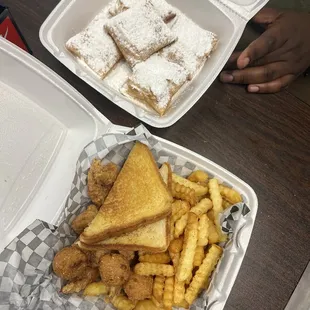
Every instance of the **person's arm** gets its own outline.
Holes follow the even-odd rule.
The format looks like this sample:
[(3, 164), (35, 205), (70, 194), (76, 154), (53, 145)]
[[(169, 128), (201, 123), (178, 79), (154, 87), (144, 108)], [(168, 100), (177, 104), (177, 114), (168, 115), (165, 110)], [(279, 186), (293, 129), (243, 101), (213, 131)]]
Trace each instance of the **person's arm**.
[(228, 63), (228, 67), (229, 71), (223, 71), (220, 76), (221, 81), (225, 83), (246, 84), (249, 92), (258, 93), (272, 93), (277, 92), (286, 87), (301, 74), (309, 68), (310, 64), (310, 13), (305, 13), (292, 11), (282, 12), (274, 9), (264, 8), (253, 18), (253, 22), (263, 25), (266, 29), (259, 38), (251, 43), (243, 52), (234, 52)]

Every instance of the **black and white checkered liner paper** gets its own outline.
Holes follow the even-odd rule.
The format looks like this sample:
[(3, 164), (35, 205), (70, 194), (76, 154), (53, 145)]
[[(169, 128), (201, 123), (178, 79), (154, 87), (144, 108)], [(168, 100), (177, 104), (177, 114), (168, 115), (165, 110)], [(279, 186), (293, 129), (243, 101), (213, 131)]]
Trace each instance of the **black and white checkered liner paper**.
[[(158, 165), (169, 161), (174, 172), (180, 175), (185, 176), (199, 168), (191, 163), (179, 157), (164, 150), (159, 142), (141, 125), (127, 135), (121, 134), (107, 134), (92, 142), (84, 148), (77, 162), (76, 171), (69, 196), (58, 227), (41, 221), (37, 220), (13, 240), (0, 255), (0, 310), (7, 310), (20, 309), (35, 310), (110, 310), (114, 309), (111, 305), (105, 304), (102, 298), (94, 297), (82, 297), (76, 294), (70, 295), (65, 295), (59, 292), (64, 283), (52, 272), (52, 263), (54, 255), (62, 248), (72, 244), (77, 238), (76, 234), (71, 230), (70, 225), (74, 218), (84, 210), (90, 203), (87, 193), (87, 173), (93, 159), (99, 157), (104, 163), (113, 162), (121, 168), (136, 140), (141, 141), (150, 148)], [(245, 202), (236, 205), (226, 210), (221, 219), (223, 231), (231, 235), (245, 220), (244, 216), (250, 211)], [(204, 292), (191, 308), (193, 310), (202, 310), (207, 308), (207, 296)]]

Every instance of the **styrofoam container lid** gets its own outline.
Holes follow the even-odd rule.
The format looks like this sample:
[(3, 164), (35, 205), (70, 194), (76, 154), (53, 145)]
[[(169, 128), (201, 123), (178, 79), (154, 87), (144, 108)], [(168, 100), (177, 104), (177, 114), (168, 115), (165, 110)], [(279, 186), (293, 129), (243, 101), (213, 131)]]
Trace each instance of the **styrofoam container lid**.
[(120, 107), (149, 125), (156, 127), (166, 127), (170, 126), (179, 120), (200, 98), (206, 91), (218, 75), (233, 51), (240, 38), (248, 20), (266, 4), (269, 0), (194, 0), (190, 1), (184, 0), (168, 0), (168, 2), (179, 9), (203, 28), (211, 31), (217, 34), (219, 39), (219, 44), (217, 49), (206, 63), (199, 75), (197, 76), (177, 99), (173, 106), (163, 117), (159, 117), (156, 113), (151, 111), (147, 112), (130, 101), (118, 92), (108, 86), (106, 82), (99, 79), (83, 66), (66, 50), (65, 45), (68, 39), (82, 30), (94, 17), (98, 12), (110, 2), (110, 0), (95, 0), (88, 2), (86, 6), (84, 0), (62, 0), (49, 16), (43, 24), (40, 30), (40, 39), (42, 43), (58, 60), (79, 77), (111, 101)]
[[(60, 216), (71, 188), (77, 160), (85, 145), (105, 133), (126, 133), (131, 129), (112, 124), (108, 119), (94, 109), (90, 103), (65, 81), (33, 57), (0, 37), (0, 199), (0, 250), (35, 220), (39, 219), (58, 226)], [(217, 310), (223, 309), (241, 266), (253, 229), (258, 207), (257, 198), (252, 188), (247, 184), (231, 173), (216, 164), (201, 156), (169, 141), (156, 137), (164, 149), (178, 157), (179, 165), (189, 162), (215, 176), (220, 180), (230, 184), (242, 194), (251, 211), (247, 216), (246, 221), (230, 241), (218, 266), (208, 291), (209, 304), (208, 309)]]
[[(0, 249), (37, 218), (51, 223), (55, 223), (63, 207), (69, 191), (74, 173), (77, 158), (85, 145), (98, 136), (111, 130), (113, 125), (102, 115), (82, 96), (63, 80), (49, 69), (29, 55), (21, 51), (0, 37), (0, 177)], [(116, 130), (129, 130), (120, 127)]]

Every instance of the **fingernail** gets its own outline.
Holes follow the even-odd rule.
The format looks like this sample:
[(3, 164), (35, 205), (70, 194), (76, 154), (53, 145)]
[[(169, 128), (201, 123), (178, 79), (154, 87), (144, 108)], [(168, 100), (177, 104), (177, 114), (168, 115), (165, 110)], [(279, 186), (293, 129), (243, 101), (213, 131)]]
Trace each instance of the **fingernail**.
[(257, 93), (259, 91), (259, 87), (255, 85), (252, 85), (248, 86), (248, 91), (253, 93)]
[(246, 57), (242, 62), (241, 64), (242, 68), (240, 69), (242, 69), (248, 66), (250, 62), (250, 58), (248, 57)]
[(232, 75), (228, 73), (223, 73), (225, 72), (221, 73), (220, 78), (222, 82), (227, 83), (232, 82), (234, 78), (233, 75)]

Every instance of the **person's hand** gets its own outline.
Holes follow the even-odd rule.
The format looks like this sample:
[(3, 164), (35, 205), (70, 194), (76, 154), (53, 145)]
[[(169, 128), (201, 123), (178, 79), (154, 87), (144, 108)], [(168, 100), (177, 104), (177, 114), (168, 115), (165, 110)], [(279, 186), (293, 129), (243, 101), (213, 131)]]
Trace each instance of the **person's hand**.
[(228, 71), (223, 71), (220, 76), (220, 80), (225, 83), (246, 84), (249, 92), (256, 93), (272, 93), (277, 92), (286, 87), (310, 66), (310, 14), (291, 11), (283, 12), (273, 9), (264, 8), (253, 18), (253, 22), (260, 24), (266, 27), (265, 32), (256, 40), (251, 43), (244, 51), (233, 53), (227, 65)]

